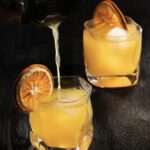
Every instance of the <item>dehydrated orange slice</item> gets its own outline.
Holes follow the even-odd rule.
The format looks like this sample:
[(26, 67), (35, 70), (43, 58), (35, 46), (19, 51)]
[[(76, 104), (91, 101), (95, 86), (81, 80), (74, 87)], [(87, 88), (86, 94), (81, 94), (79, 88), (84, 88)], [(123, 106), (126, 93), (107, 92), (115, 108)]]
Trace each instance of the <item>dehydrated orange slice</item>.
[[(115, 3), (111, 0), (105, 0), (101, 2), (96, 8), (94, 12), (94, 16), (93, 17), (96, 21), (95, 20), (95, 25), (98, 24), (102, 24), (100, 23), (107, 22), (113, 24), (117, 26), (119, 26), (126, 30), (127, 30), (127, 26), (126, 21), (122, 13)], [(100, 19), (95, 19), (95, 18), (99, 18)]]
[(39, 64), (33, 64), (35, 65), (31, 65), (22, 71), (18, 77), (15, 83), (15, 100), (17, 105), (22, 111), (27, 112), (33, 111), (36, 107), (39, 102), (44, 103), (48, 100), (42, 98), (45, 97), (51, 94), (52, 94), (53, 88), (53, 80), (52, 75), (50, 71), (46, 66)]

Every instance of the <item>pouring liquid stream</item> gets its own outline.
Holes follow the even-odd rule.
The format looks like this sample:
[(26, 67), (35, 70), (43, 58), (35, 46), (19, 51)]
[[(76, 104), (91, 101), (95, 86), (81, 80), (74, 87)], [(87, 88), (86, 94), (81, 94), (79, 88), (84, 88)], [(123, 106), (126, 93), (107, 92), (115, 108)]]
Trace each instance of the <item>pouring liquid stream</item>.
[(58, 31), (59, 26), (61, 23), (63, 19), (64, 18), (60, 15), (62, 14), (56, 13), (52, 14), (50, 14), (46, 16), (44, 20), (40, 21), (37, 21), (36, 19), (36, 23), (41, 24), (39, 25), (45, 26), (51, 29), (53, 34), (54, 39), (55, 51), (55, 60), (57, 72), (58, 82), (58, 93), (62, 93), (59, 91), (61, 91), (61, 87), (60, 74), (60, 66), (61, 60), (59, 50), (59, 29)]
[(59, 20), (59, 22), (51, 24), (48, 26), (51, 30), (52, 29), (53, 36), (54, 38), (55, 52), (55, 60), (57, 72), (58, 82), (58, 90), (61, 90), (61, 86), (60, 75), (60, 64), (61, 62), (59, 50), (59, 33), (58, 28), (61, 22)]

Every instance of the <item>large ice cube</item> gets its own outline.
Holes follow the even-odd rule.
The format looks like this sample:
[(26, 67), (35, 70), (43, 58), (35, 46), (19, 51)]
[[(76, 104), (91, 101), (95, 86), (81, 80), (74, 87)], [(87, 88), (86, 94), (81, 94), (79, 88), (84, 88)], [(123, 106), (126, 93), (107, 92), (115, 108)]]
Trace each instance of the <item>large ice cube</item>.
[(122, 39), (126, 39), (128, 34), (128, 32), (122, 28), (111, 24), (103, 23), (101, 24), (99, 24), (89, 30), (90, 33), (95, 37), (100, 37), (109, 38), (107, 39), (112, 38), (110, 39), (114, 38), (113, 39), (117, 38), (118, 40), (118, 37)]
[(113, 28), (112, 30), (107, 33), (107, 35), (113, 37), (126, 36), (127, 34), (127, 33), (124, 29), (117, 27)]

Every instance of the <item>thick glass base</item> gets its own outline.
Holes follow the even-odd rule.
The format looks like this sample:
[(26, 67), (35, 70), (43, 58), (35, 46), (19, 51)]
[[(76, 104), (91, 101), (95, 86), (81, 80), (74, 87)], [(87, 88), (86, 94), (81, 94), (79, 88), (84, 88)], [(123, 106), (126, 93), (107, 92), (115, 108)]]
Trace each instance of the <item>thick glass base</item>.
[(130, 75), (116, 75), (110, 76), (112, 75), (108, 76), (99, 76), (95, 77), (88, 73), (88, 71), (86, 71), (88, 81), (92, 84), (98, 87), (105, 88), (114, 88), (127, 87), (136, 85), (138, 83), (139, 73), (139, 69), (140, 68), (136, 69), (134, 73)]
[(79, 147), (73, 148), (56, 148), (52, 147), (52, 148), (46, 145), (42, 140), (42, 139), (39, 138), (36, 134), (31, 131), (30, 134), (30, 141), (32, 145), (32, 147), (30, 147), (30, 150), (88, 150), (89, 147), (92, 141), (93, 135), (93, 127), (91, 124), (90, 130), (89, 130), (87, 135), (83, 137), (85, 138), (82, 139), (82, 142)]

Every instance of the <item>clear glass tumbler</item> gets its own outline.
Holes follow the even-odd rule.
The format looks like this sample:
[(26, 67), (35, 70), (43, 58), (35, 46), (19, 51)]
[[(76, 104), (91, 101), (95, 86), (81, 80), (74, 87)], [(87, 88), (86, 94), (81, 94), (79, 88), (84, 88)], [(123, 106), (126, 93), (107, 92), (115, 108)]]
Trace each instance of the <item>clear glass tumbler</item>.
[(33, 112), (29, 113), (29, 119), (31, 131), (30, 134), (30, 140), (34, 148), (41, 150), (59, 149), (66, 150), (64, 149), (75, 150), (87, 150), (92, 140), (93, 134), (92, 118), (93, 114), (90, 98), (92, 88), (83, 78), (76, 76), (71, 76), (69, 77), (61, 77), (61, 89), (57, 89), (58, 83), (58, 78), (54, 78), (55, 87), (53, 93), (49, 98), (50, 102), (42, 104), (39, 104), (38, 108)]
[(135, 22), (130, 18), (126, 16), (125, 18), (127, 23), (127, 28), (128, 30), (126, 31), (118, 27), (113, 27), (113, 25), (108, 23), (96, 24), (97, 20), (95, 19), (89, 20), (84, 23), (83, 43), (84, 49), (84, 58), (86, 74), (89, 82), (96, 86), (104, 88), (108, 88), (123, 87), (131, 86), (137, 84), (139, 75), (140, 68), (139, 65), (141, 53), (142, 35), (142, 28)]

